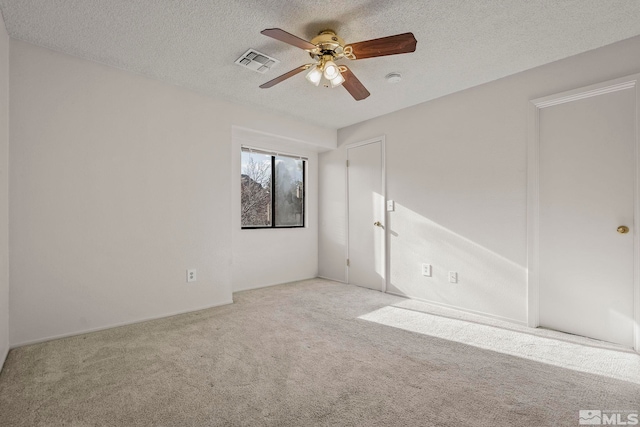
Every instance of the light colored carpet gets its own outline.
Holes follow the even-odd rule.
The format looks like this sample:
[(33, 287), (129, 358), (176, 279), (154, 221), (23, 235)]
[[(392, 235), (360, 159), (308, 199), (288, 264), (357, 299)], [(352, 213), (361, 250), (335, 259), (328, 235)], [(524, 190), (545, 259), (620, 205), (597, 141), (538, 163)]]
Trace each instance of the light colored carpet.
[(495, 321), (487, 322), (479, 318), (374, 291), (317, 279), (235, 294), (232, 305), (11, 350), (0, 378), (0, 426), (262, 426), (577, 426), (579, 409), (640, 411), (640, 355), (597, 342), (548, 331), (535, 331)]

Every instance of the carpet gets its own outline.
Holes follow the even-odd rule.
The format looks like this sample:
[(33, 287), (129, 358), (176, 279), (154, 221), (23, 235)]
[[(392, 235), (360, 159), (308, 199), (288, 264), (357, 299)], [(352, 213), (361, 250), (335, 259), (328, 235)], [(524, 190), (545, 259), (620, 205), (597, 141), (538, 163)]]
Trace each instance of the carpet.
[(625, 411), (623, 417), (640, 410), (640, 355), (611, 345), (551, 331), (534, 330), (322, 279), (314, 279), (234, 294), (234, 304), (19, 348), (11, 350), (0, 376), (0, 426), (490, 426), (578, 426), (579, 411)]

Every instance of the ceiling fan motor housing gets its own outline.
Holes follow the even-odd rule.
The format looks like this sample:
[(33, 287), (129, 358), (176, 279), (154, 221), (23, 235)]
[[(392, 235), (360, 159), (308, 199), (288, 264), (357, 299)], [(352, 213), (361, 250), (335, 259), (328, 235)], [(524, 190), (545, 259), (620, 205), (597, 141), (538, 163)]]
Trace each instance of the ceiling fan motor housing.
[(317, 51), (310, 51), (310, 56), (316, 60), (327, 55), (331, 55), (335, 59), (339, 59), (343, 57), (345, 43), (343, 39), (338, 36), (333, 30), (323, 30), (309, 42), (313, 44), (317, 47)]

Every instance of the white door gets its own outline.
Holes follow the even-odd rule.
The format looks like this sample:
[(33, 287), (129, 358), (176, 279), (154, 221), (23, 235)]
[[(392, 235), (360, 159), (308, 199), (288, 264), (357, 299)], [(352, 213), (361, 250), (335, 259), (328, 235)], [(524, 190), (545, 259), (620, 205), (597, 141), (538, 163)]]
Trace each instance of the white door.
[(633, 347), (634, 341), (634, 236), (636, 232), (634, 221), (635, 191), (636, 99), (635, 86), (624, 89), (601, 93), (539, 109), (539, 320), (540, 326)]
[(384, 291), (385, 245), (384, 219), (383, 166), (383, 143), (380, 139), (347, 148), (348, 214), (348, 283), (377, 290)]

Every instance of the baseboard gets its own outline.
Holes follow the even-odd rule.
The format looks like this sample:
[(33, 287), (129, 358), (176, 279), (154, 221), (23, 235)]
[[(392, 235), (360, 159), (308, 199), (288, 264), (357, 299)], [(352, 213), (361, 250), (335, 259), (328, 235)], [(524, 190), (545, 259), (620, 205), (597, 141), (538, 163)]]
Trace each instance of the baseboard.
[(218, 303), (202, 307), (155, 316), (145, 318), (132, 321), (125, 322), (94, 328), (63, 334), (56, 335), (37, 339), (24, 341), (13, 344), (10, 344), (10, 349), (14, 349), (20, 347), (59, 339), (101, 331), (114, 328), (136, 324), (175, 316), (209, 309), (234, 303), (232, 299)]
[[(461, 307), (417, 297), (390, 291), (384, 292), (392, 295), (427, 303), (467, 313), (489, 318), (497, 320), (509, 322), (523, 326), (527, 326), (527, 322), (488, 313), (468, 309)], [(320, 278), (345, 284), (349, 284), (347, 282), (322, 276), (317, 276)]]
[(3, 367), (9, 352), (9, 348), (7, 348), (7, 349), (4, 353), (4, 355), (0, 355), (0, 374), (1, 372)]
[(321, 277), (320, 275), (316, 277), (319, 278), (327, 280), (334, 281), (339, 283), (348, 284), (345, 281), (333, 278), (322, 276)]
[(307, 280), (311, 280), (316, 278), (319, 276), (316, 276), (312, 277), (297, 279), (285, 282), (270, 283), (266, 284), (261, 284), (244, 288), (238, 289), (233, 289), (233, 293), (246, 291), (264, 288), (281, 285)]
[(492, 314), (474, 310), (452, 305), (435, 301), (429, 300), (423, 298), (415, 297), (403, 294), (390, 291), (385, 292), (392, 295), (393, 295), (426, 303), (458, 311), (480, 316), (493, 319), (507, 322), (517, 324), (521, 326), (528, 326), (526, 321), (519, 321), (519, 320)]

